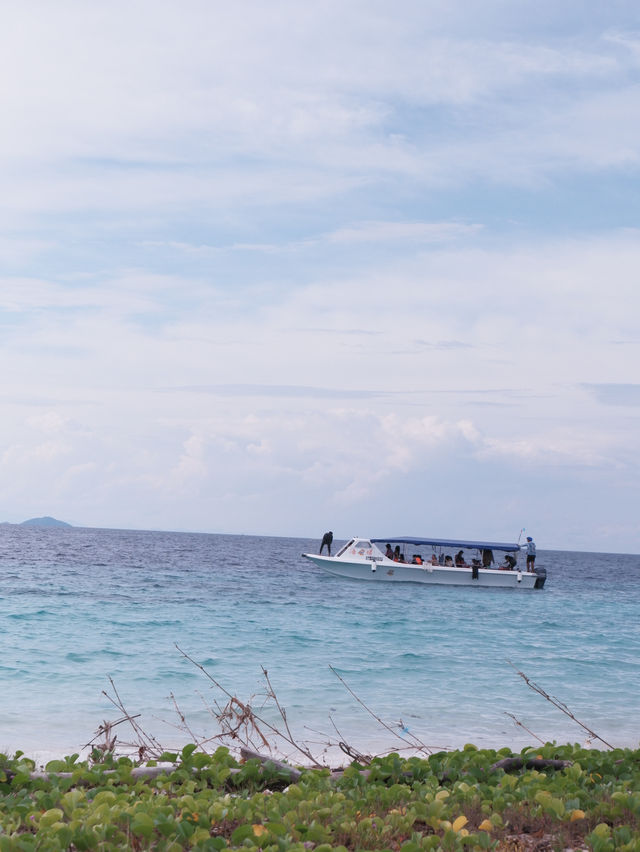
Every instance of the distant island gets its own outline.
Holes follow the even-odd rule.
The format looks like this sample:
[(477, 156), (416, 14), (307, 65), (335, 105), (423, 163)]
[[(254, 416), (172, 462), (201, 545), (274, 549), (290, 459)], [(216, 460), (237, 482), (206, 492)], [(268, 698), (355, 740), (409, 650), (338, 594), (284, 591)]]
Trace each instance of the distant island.
[(34, 518), (26, 520), (18, 525), (23, 526), (45, 528), (63, 528), (61, 527), (70, 528), (71, 524), (61, 521), (49, 516), (45, 516), (43, 517)]

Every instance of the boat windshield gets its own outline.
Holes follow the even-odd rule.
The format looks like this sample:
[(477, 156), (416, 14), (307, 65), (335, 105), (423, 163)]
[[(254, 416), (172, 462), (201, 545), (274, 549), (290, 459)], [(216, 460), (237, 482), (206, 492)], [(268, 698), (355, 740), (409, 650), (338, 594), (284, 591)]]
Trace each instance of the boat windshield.
[(340, 549), (336, 555), (336, 557), (338, 557), (345, 553), (354, 543), (356, 539), (351, 539)]

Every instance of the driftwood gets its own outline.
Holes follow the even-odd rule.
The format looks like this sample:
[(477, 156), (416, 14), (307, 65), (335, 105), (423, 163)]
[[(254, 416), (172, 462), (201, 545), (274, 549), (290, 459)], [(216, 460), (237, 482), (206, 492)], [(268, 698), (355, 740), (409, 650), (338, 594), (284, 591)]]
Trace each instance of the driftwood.
[(296, 782), (300, 779), (302, 772), (294, 767), (281, 761), (275, 759), (261, 754), (245, 747), (241, 747), (240, 751), (241, 755), (245, 760), (252, 759), (256, 759), (264, 765), (272, 764), (277, 770), (285, 772), (289, 774), (292, 783)]
[[(507, 757), (493, 764), (488, 771), (502, 769), (507, 772), (523, 769), (548, 769), (561, 770), (572, 765), (572, 761), (554, 759)], [(291, 783), (296, 783), (301, 777), (302, 771), (277, 759), (263, 755), (243, 746), (240, 750), (243, 760), (256, 759), (265, 767), (270, 764), (279, 771), (288, 774)], [(152, 780), (164, 774), (169, 774), (178, 767), (173, 764), (162, 764), (152, 767), (148, 766), (136, 767), (131, 770), (130, 777), (134, 780)], [(32, 771), (29, 775), (30, 780), (73, 779), (77, 773), (69, 772)], [(344, 774), (344, 769), (335, 769), (330, 772), (331, 780), (339, 780)], [(80, 776), (75, 778), (77, 786), (90, 786), (93, 782)], [(358, 772), (365, 780), (372, 773), (367, 769), (363, 769)], [(118, 770), (105, 770), (105, 775), (118, 777)], [(5, 769), (7, 780), (11, 781), (16, 773)], [(440, 779), (442, 784), (451, 779), (446, 771)], [(230, 768), (230, 775), (236, 775), (242, 771), (238, 768)], [(407, 772), (405, 776), (410, 779), (411, 773)], [(194, 774), (199, 770), (193, 769)]]
[(501, 769), (507, 772), (523, 768), (543, 769), (548, 768), (559, 770), (566, 768), (572, 765), (572, 761), (553, 759), (533, 758), (512, 757), (505, 758), (495, 763), (490, 767), (490, 771)]
[[(131, 777), (135, 780), (152, 780), (163, 774), (170, 773), (176, 769), (175, 764), (164, 764), (166, 765), (136, 767), (131, 770)], [(41, 780), (46, 781), (54, 779), (73, 779), (77, 773), (69, 772), (61, 772), (33, 771), (29, 773), (30, 780)], [(75, 782), (80, 786), (90, 786), (93, 782), (88, 779), (77, 777)], [(119, 775), (118, 770), (105, 770), (103, 774), (110, 776)], [(8, 780), (12, 780), (16, 774), (10, 770), (4, 770)]]
[[(301, 776), (301, 771), (287, 764), (243, 747), (240, 749), (243, 759), (257, 759), (265, 765), (271, 763), (280, 771), (285, 771), (290, 774), (292, 783), (297, 782)], [(330, 780), (338, 780), (344, 776), (345, 769), (334, 769), (330, 771)], [(370, 770), (364, 769), (359, 771), (359, 775), (365, 779), (371, 774)]]
[[(264, 765), (271, 764), (279, 771), (288, 772), (292, 783), (297, 782), (302, 775), (301, 771), (283, 762), (243, 747), (240, 752), (244, 760), (257, 759)], [(146, 766), (136, 767), (131, 770), (130, 776), (134, 781), (141, 780), (152, 780), (164, 774), (169, 774), (179, 767), (175, 764), (162, 764), (155, 766)], [(29, 772), (29, 778), (33, 781), (41, 780), (46, 781), (54, 779), (68, 780), (76, 778), (76, 783), (80, 786), (89, 786), (94, 782), (76, 776), (76, 773), (67, 771), (51, 772), (41, 770)], [(110, 769), (104, 771), (103, 775), (114, 776), (120, 774), (118, 770)], [(10, 770), (4, 770), (9, 782), (17, 775)], [(230, 775), (236, 775), (242, 771), (238, 768), (230, 768)], [(199, 770), (193, 769), (194, 773)]]

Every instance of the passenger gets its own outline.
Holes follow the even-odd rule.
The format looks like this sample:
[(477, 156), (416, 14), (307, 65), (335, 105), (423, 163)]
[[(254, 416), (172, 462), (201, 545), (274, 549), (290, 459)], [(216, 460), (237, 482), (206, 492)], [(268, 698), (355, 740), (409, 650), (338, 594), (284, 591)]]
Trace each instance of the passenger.
[(393, 560), (394, 556), (394, 553), (389, 543), (386, 544), (386, 549), (385, 554), (386, 558)]
[(475, 567), (480, 568), (478, 567), (483, 567), (480, 559), (476, 558), (472, 558), (472, 566)]
[(443, 565), (445, 564), (445, 557), (443, 552), (442, 551), (439, 555), (438, 560), (438, 564)]
[(326, 546), (328, 551), (328, 555), (331, 556), (331, 545), (333, 541), (333, 535), (332, 531), (324, 533), (322, 540), (320, 548), (320, 554), (322, 554), (324, 546)]
[(505, 562), (499, 566), (501, 570), (513, 570), (517, 564), (517, 560), (510, 554), (505, 554)]
[(396, 545), (393, 555), (393, 560), (397, 562), (401, 562), (400, 546)]
[(493, 553), (491, 549), (486, 549), (482, 551), (482, 566), (485, 568), (490, 568), (492, 564), (495, 564)]
[(453, 560), (451, 556), (446, 554), (444, 562), (445, 567), (446, 566), (453, 566)]
[(400, 553), (398, 561), (402, 563), (406, 563), (405, 555), (402, 553)]
[(438, 558), (435, 553), (434, 553), (431, 558), (431, 563), (432, 565), (436, 565), (440, 564)]
[(463, 550), (461, 550), (456, 554), (455, 559), (455, 565), (458, 567), (463, 567), (466, 565), (464, 557)]

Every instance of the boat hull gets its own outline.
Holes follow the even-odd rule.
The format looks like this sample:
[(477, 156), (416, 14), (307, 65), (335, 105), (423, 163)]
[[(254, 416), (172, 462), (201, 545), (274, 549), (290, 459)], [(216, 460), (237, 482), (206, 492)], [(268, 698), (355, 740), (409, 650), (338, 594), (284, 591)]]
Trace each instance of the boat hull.
[(375, 561), (347, 561), (341, 558), (304, 554), (314, 564), (333, 575), (356, 580), (363, 580), (371, 582), (408, 582), (435, 585), (474, 586), (496, 588), (519, 588), (528, 589), (541, 588), (544, 582), (540, 574), (517, 570), (507, 571), (492, 569), (465, 567), (452, 567), (428, 564), (420, 565), (397, 563), (389, 560)]

